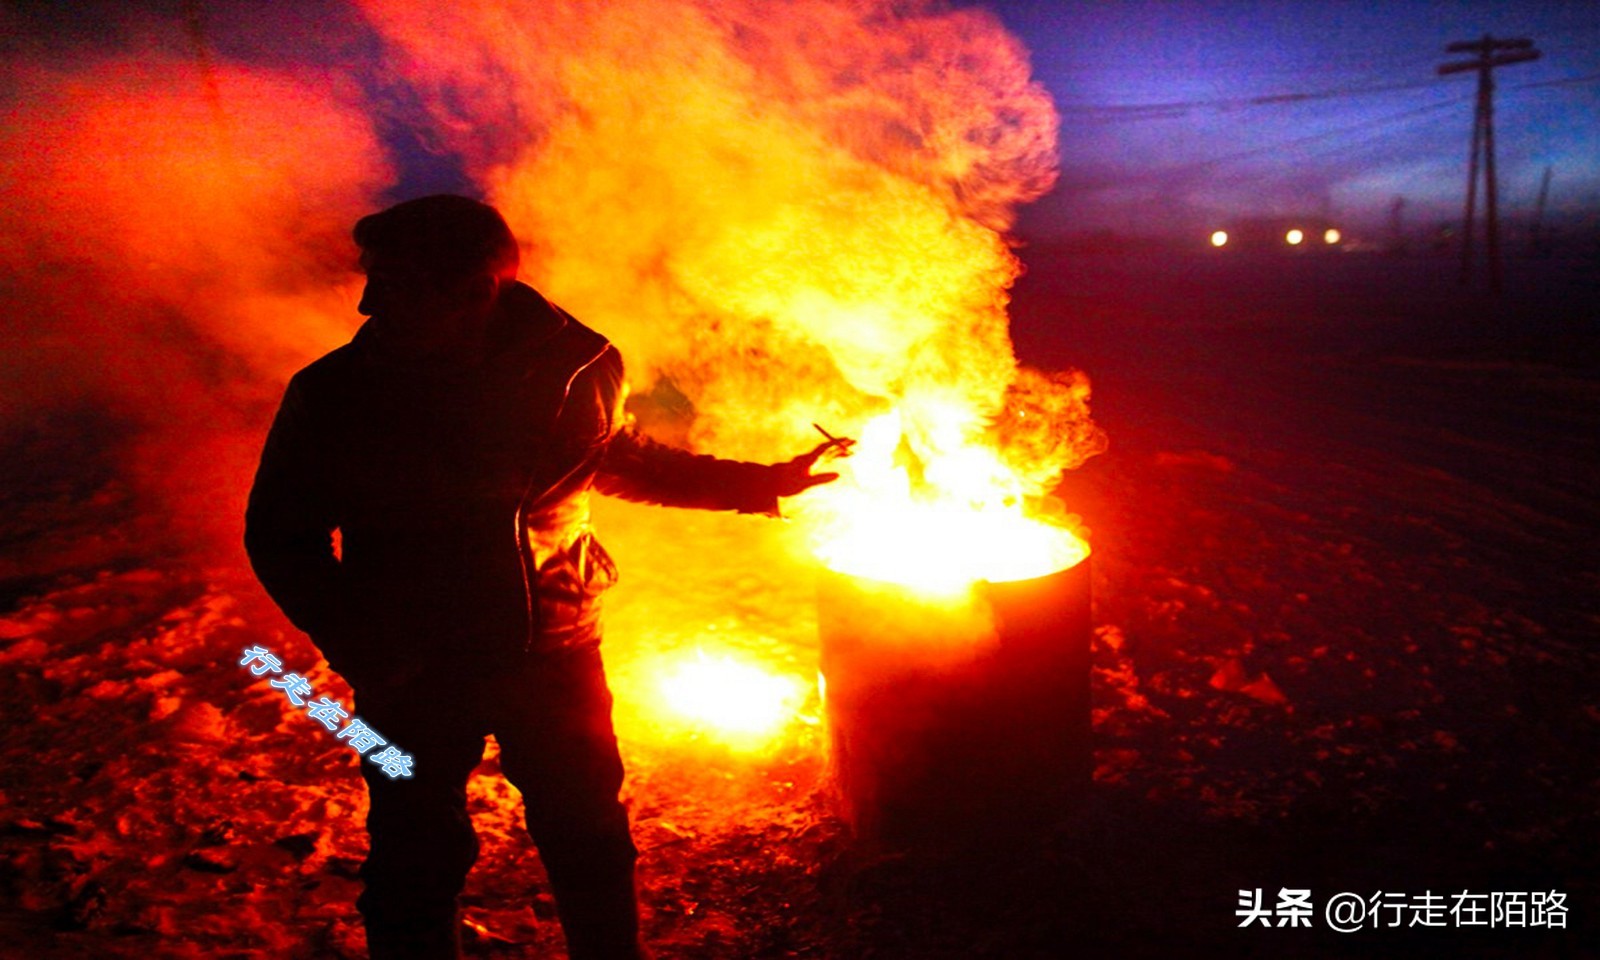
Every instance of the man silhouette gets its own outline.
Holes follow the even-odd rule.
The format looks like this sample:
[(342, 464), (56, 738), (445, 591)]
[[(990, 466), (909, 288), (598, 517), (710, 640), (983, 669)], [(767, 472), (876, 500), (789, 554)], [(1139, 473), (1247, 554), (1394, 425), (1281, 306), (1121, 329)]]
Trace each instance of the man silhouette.
[(621, 357), (608, 341), (517, 280), (518, 244), (496, 209), (468, 198), (440, 195), (408, 201), (358, 221), (354, 233), (367, 279), (359, 310), (370, 317), (351, 340), (293, 376), (267, 438), (247, 509), (245, 543), (253, 567), (269, 594), (352, 686), (360, 718), (415, 759), (411, 779), (393, 779), (373, 764), (360, 764), (369, 792), (369, 856), (360, 870), (365, 888), (358, 900), (374, 959), (459, 957), (457, 897), (479, 849), (466, 808), (466, 783), (491, 732), (500, 744), (502, 771), (524, 796), (527, 826), (546, 868), (573, 959), (641, 957), (633, 869), (636, 852), (618, 794), (623, 779), (599, 649), (598, 596), (615, 580), (615, 569), (588, 526), (590, 490), (647, 502), (777, 515), (777, 500), (838, 477), (810, 470), (834, 441), (784, 463), (768, 465), (721, 460), (663, 446), (635, 432), (622, 412), (625, 389)]

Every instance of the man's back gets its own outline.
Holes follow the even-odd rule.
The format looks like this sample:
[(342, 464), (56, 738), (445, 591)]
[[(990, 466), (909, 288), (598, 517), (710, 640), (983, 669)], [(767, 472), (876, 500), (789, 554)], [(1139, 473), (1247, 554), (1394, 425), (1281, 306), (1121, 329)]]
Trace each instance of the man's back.
[[(359, 672), (376, 656), (375, 637), (383, 637), (382, 657), (432, 660), (439, 668), (475, 660), (481, 668), (524, 647), (530, 633), (524, 547), (519, 537), (518, 509), (588, 469), (612, 430), (611, 416), (621, 392), (621, 367), (604, 338), (555, 310), (534, 291), (519, 284), (508, 299), (484, 363), (467, 369), (436, 369), (392, 356), (371, 328), (295, 375), (268, 442), (247, 515), (247, 545), (263, 581), (287, 613), (333, 657)], [(300, 576), (307, 564), (326, 564), (332, 528), (342, 534), (334, 600)], [(568, 503), (561, 530), (551, 530), (553, 513), (534, 526), (536, 536), (567, 538), (587, 519), (586, 502)], [(582, 501), (583, 483), (565, 499)]]

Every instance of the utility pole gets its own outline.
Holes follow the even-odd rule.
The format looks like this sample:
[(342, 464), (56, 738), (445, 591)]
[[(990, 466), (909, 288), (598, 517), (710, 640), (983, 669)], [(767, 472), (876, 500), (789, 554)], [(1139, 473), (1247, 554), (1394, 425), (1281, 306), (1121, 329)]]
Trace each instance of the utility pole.
[(1530, 230), (1530, 250), (1536, 256), (1548, 256), (1551, 249), (1548, 236), (1545, 231), (1544, 219), (1553, 171), (1553, 166), (1546, 166), (1537, 199), (1533, 221)]
[(1404, 210), (1407, 203), (1403, 195), (1396, 195), (1389, 206), (1388, 219), (1389, 241), (1389, 252), (1396, 255), (1405, 254), (1407, 246), (1404, 224)]
[(186, 0), (183, 4), (184, 27), (189, 39), (206, 98), (219, 129), (224, 130), (227, 125), (226, 113), (223, 106), (216, 68), (210, 53), (210, 46), (206, 33), (205, 20), (200, 0)]
[(1500, 256), (1492, 106), (1493, 86), (1492, 72), (1494, 68), (1538, 59), (1541, 53), (1533, 48), (1533, 40), (1526, 38), (1496, 39), (1486, 33), (1480, 40), (1449, 43), (1445, 49), (1447, 53), (1477, 53), (1477, 59), (1447, 63), (1438, 67), (1439, 76), (1475, 70), (1479, 74), (1470, 159), (1464, 228), (1461, 283), (1467, 283), (1471, 273), (1476, 196), (1480, 152), (1483, 159), (1486, 207), (1486, 242), (1490, 273), (1490, 292), (1497, 297), (1501, 291), (1502, 272)]

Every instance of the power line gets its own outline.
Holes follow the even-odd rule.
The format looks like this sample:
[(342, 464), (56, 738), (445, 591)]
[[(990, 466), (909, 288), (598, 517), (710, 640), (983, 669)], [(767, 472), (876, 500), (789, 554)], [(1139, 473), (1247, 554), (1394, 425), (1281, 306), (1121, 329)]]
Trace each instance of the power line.
[(1276, 93), (1250, 97), (1179, 101), (1144, 104), (1072, 104), (1058, 105), (1058, 109), (1070, 112), (1101, 112), (1111, 114), (1123, 113), (1140, 118), (1145, 114), (1168, 115), (1181, 115), (1196, 108), (1233, 108), (1294, 103), (1434, 87), (1440, 82), (1436, 79), (1431, 80), (1363, 87), (1343, 88), (1309, 92)]
[[(1130, 76), (1146, 79), (1155, 76), (1187, 77), (1194, 74), (1194, 65), (1184, 62), (1155, 62), (1142, 58), (1137, 62), (1099, 60), (1069, 63), (1049, 57), (1050, 51), (1035, 48), (1035, 63), (1045, 75), (1081, 78), (1089, 77)], [(1335, 75), (1345, 77), (1351, 76), (1351, 64), (1328, 61), (1301, 61), (1272, 63), (1250, 60), (1229, 63), (1229, 72), (1254, 78), (1286, 77), (1304, 78), (1310, 75)], [(1366, 68), (1360, 76), (1381, 78), (1383, 74), (1409, 75), (1420, 71), (1433, 61), (1430, 55), (1413, 53), (1405, 56), (1365, 61), (1358, 66)]]
[(1341, 127), (1186, 164), (1149, 171), (1141, 178), (1156, 179), (1190, 176), (1220, 165), (1253, 158), (1265, 154), (1287, 150), (1310, 143), (1407, 120), (1460, 104), (1473, 98), (1469, 95), (1434, 102), (1393, 114), (1384, 115)]
[[(1302, 92), (1275, 93), (1251, 97), (1161, 102), (1144, 104), (1091, 104), (1057, 103), (1058, 111), (1065, 114), (1087, 114), (1089, 119), (1113, 122), (1180, 118), (1188, 115), (1192, 110), (1206, 108), (1226, 109), (1299, 103), (1425, 88), (1437, 88), (1441, 82), (1439, 78), (1424, 81)], [(1506, 91), (1600, 82), (1600, 73), (1586, 75), (1528, 83), (1506, 88)]]
[(1528, 89), (1588, 83), (1600, 81), (1600, 72), (1583, 76), (1525, 83), (1505, 88), (1506, 92)]
[[(1383, 124), (1375, 125), (1387, 128), (1378, 130), (1353, 140), (1316, 146), (1310, 149), (1295, 149), (1296, 159), (1325, 158), (1349, 151), (1363, 151), (1379, 143), (1388, 142), (1394, 135), (1396, 125), (1412, 131), (1416, 123), (1437, 124), (1450, 118), (1442, 112), (1442, 108), (1453, 107), (1470, 98), (1465, 98), (1428, 106), (1427, 110), (1414, 112), (1407, 116), (1393, 117)], [(1298, 168), (1281, 170), (1281, 176), (1294, 177), (1302, 171)]]
[[(1445, 116), (1428, 117), (1437, 111), (1475, 98), (1472, 94), (1461, 97), (1425, 105), (1416, 109), (1371, 120), (1335, 131), (1315, 135), (1311, 138), (1301, 138), (1270, 147), (1257, 148), (1200, 163), (1211, 165), (1234, 159), (1248, 159), (1270, 149), (1278, 149), (1301, 145), (1310, 139), (1352, 132), (1367, 126), (1380, 127), (1395, 123), (1409, 123), (1423, 119), (1444, 120)], [(1386, 130), (1345, 143), (1338, 143), (1307, 151), (1295, 151), (1302, 157), (1324, 157), (1349, 150), (1360, 150), (1391, 136), (1391, 131)], [(1519, 90), (1566, 84), (1600, 81), (1600, 74), (1587, 76), (1536, 82), (1505, 87), (1496, 91), (1507, 94)], [(1234, 181), (1245, 178), (1238, 174), (1227, 179)], [(1293, 171), (1285, 171), (1283, 175), (1292, 177)]]

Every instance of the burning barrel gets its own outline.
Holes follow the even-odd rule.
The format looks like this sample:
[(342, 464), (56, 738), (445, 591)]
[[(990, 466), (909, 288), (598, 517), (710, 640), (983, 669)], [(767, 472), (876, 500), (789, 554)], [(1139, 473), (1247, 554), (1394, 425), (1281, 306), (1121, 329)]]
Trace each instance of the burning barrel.
[(1061, 818), (1074, 797), (1087, 788), (1091, 767), (1089, 688), (1090, 581), (1086, 551), (1070, 565), (1038, 577), (997, 581), (977, 580), (961, 590), (936, 592), (835, 570), (824, 571), (819, 587), (822, 689), (828, 727), (829, 765), (845, 818), (858, 837), (903, 842), (1034, 829)]

